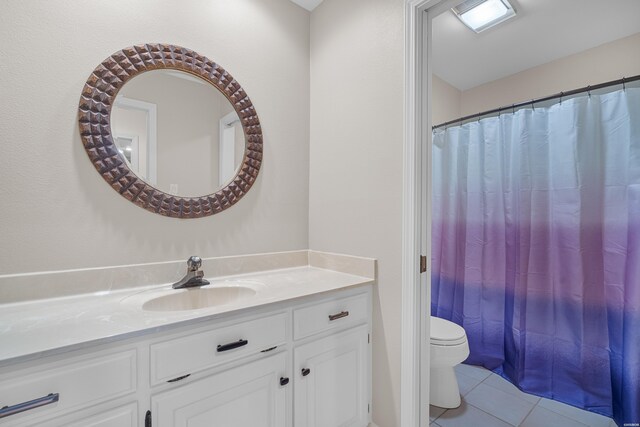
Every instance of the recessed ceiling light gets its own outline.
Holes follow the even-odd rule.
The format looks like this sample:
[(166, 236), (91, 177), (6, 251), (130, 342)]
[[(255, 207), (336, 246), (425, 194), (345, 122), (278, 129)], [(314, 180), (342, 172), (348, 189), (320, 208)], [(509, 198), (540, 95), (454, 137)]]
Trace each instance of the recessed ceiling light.
[(478, 33), (494, 26), (516, 15), (515, 10), (507, 0), (468, 0), (451, 9), (455, 15), (469, 28)]

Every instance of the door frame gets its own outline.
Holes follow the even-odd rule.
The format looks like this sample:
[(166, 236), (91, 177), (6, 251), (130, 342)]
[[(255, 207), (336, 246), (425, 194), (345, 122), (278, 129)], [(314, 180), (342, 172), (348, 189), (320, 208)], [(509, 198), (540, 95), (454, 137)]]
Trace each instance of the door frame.
[[(405, 0), (405, 85), (403, 164), (402, 276), (401, 412), (401, 427), (427, 427), (429, 423), (429, 368), (430, 360), (428, 336), (430, 325), (429, 316), (423, 314), (430, 313), (430, 288), (431, 254), (430, 241), (431, 219), (430, 206), (431, 184), (431, 97), (432, 89), (431, 30), (433, 18), (447, 11), (462, 0)], [(426, 256), (426, 273), (420, 273), (420, 255)]]
[[(235, 129), (234, 124), (241, 121), (234, 110), (219, 119), (218, 157), (218, 182), (219, 186), (223, 186), (233, 178), (236, 172), (235, 145)], [(229, 135), (233, 136), (229, 140)]]

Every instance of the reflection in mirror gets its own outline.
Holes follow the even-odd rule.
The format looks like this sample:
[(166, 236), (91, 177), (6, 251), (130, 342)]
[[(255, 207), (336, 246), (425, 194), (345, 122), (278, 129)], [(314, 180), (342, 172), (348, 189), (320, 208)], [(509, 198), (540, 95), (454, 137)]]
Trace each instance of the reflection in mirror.
[(146, 167), (144, 163), (141, 165), (138, 160), (139, 150), (138, 139), (139, 141), (139, 136), (120, 135), (115, 137), (115, 141), (119, 152), (125, 159), (130, 168), (139, 172), (141, 176), (147, 176)]
[(245, 140), (241, 123), (232, 105), (220, 91), (206, 81), (183, 71), (164, 69), (145, 72), (131, 79), (119, 92), (111, 113), (111, 129), (114, 141), (122, 157), (134, 173), (151, 185), (167, 193), (187, 197), (201, 196), (213, 193), (225, 186), (235, 175), (244, 156)]

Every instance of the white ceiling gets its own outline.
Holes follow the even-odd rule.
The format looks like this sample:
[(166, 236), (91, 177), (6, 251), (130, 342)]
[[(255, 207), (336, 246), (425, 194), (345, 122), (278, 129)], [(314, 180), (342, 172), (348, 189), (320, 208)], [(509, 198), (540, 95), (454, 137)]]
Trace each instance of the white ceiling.
[(291, 0), (291, 1), (308, 10), (309, 11), (313, 11), (313, 9), (319, 5), (323, 0)]
[[(434, 73), (460, 90), (466, 90), (587, 49), (640, 32), (640, 0), (509, 0), (517, 12), (517, 16), (478, 35), (466, 27), (449, 11), (435, 18), (433, 28), (433, 67)], [(312, 12), (323, 0), (290, 0)]]
[(434, 73), (459, 89), (464, 90), (603, 44), (635, 33), (640, 32), (640, 0), (519, 0), (511, 2), (518, 12), (517, 16), (478, 35), (466, 27), (449, 11), (435, 18), (433, 28), (433, 69)]

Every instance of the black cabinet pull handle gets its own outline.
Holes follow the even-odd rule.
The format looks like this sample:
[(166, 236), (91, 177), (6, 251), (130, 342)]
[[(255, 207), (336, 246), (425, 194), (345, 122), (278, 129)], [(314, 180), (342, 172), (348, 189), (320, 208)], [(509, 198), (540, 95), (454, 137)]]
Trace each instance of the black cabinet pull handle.
[(280, 380), (280, 385), (283, 386), (287, 385), (289, 382), (289, 378), (283, 377), (281, 377)]
[(241, 339), (235, 342), (217, 346), (217, 352), (222, 352), (238, 348), (244, 346), (248, 344), (248, 340)]
[(303, 368), (301, 372), (303, 377), (305, 377), (310, 374), (311, 370), (307, 368)]
[(171, 383), (180, 381), (189, 377), (192, 374), (188, 374), (184, 375), (177, 377), (173, 379), (167, 380), (168, 383)]
[(29, 401), (10, 406), (5, 406), (0, 409), (0, 418), (6, 417), (23, 412), (33, 409), (51, 404), (57, 402), (59, 399), (59, 393), (51, 393), (46, 396), (42, 397)]
[(332, 321), (349, 316), (349, 311), (341, 311), (343, 312), (327, 316), (329, 317), (329, 321)]

